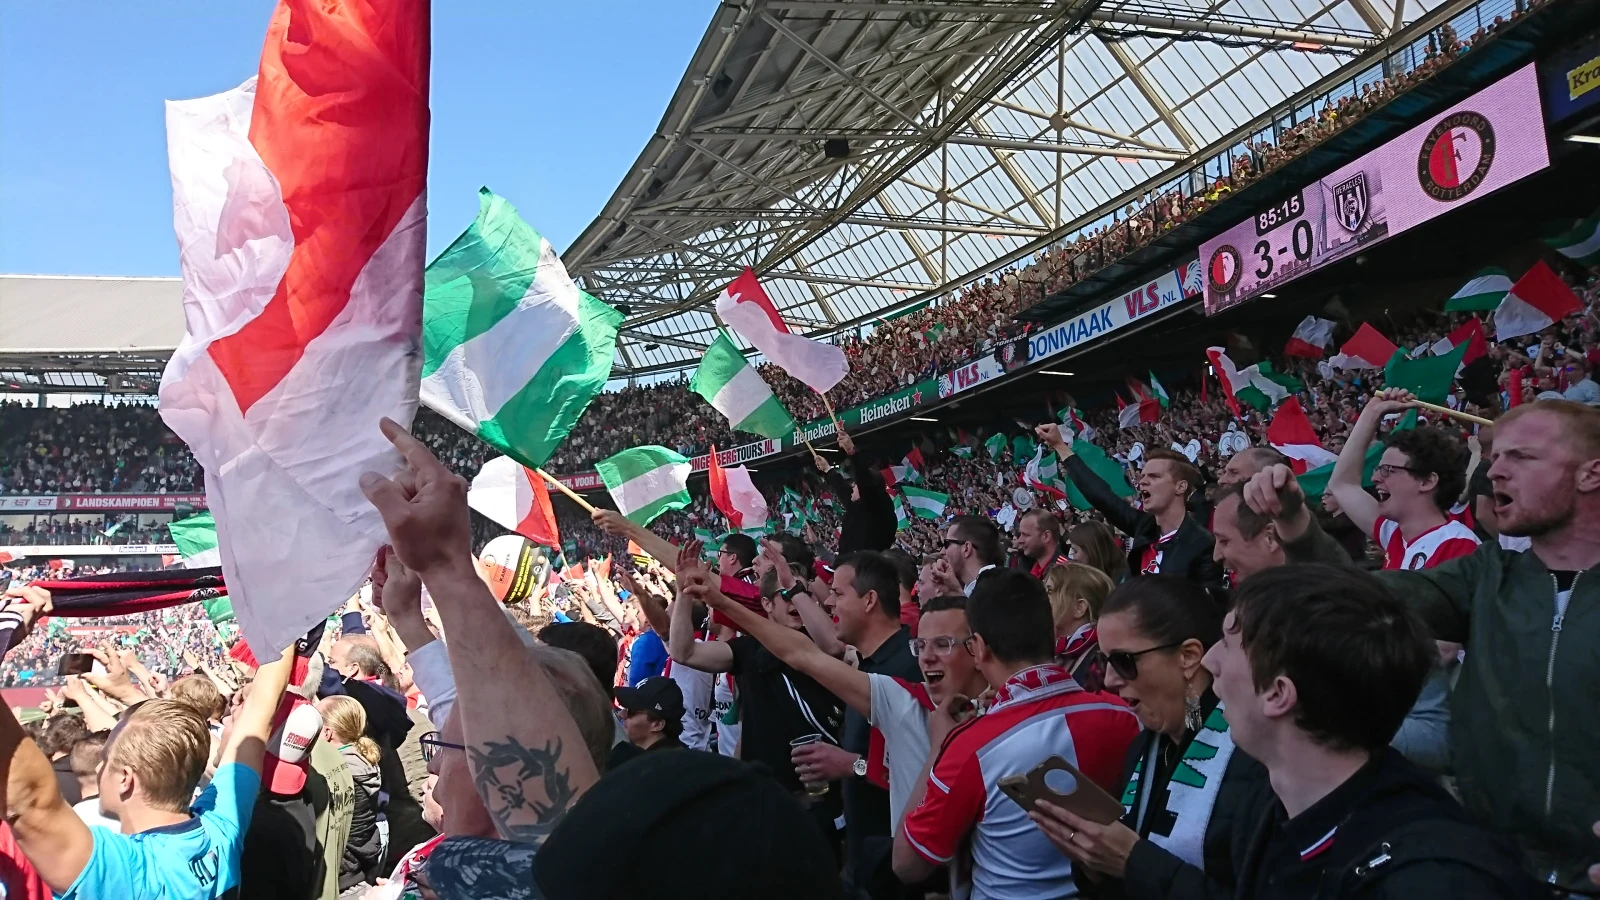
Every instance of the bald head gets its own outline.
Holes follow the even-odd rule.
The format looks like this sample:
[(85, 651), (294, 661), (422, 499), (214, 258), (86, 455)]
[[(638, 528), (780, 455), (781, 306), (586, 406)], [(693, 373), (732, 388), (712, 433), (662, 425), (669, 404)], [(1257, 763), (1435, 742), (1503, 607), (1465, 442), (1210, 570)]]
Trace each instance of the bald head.
[(1256, 474), (1274, 465), (1288, 465), (1288, 459), (1280, 452), (1270, 447), (1251, 447), (1234, 454), (1228, 461), (1218, 477), (1218, 483), (1224, 486), (1247, 481)]

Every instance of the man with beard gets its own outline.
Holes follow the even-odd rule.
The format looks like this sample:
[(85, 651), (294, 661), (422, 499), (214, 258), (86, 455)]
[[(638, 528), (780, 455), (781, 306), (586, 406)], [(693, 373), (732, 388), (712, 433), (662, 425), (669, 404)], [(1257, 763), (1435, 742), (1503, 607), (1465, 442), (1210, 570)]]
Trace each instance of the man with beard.
[[(1600, 409), (1562, 399), (1516, 406), (1498, 419), (1489, 476), (1493, 489), (1494, 511), (1500, 534), (1530, 538), (1528, 553), (1483, 543), (1471, 554), (1430, 569), (1381, 573), (1393, 593), (1417, 609), (1438, 639), (1467, 644), (1466, 658), (1451, 700), (1451, 753), (1462, 801), (1479, 820), (1514, 839), (1539, 878), (1563, 885), (1582, 885), (1596, 851), (1591, 827), (1600, 804), (1600, 770), (1593, 751), (1600, 742), (1594, 711), (1600, 700), (1600, 658), (1592, 650), (1600, 636), (1600, 512)], [(1279, 532), (1287, 542), (1301, 535)]]

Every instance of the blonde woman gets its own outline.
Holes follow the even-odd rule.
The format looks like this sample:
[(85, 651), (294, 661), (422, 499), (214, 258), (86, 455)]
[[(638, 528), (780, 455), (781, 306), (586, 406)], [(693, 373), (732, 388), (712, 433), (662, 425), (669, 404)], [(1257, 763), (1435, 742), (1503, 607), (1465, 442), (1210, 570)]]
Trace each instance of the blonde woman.
[(339, 885), (341, 892), (383, 874), (386, 847), (380, 823), (386, 801), (380, 790), (380, 747), (366, 734), (367, 720), (365, 710), (357, 699), (337, 694), (318, 701), (316, 705), (323, 718), (323, 739), (338, 749), (350, 771), (355, 789), (355, 801), (348, 840), (340, 864)]
[(1053, 616), (1057, 660), (1086, 690), (1097, 691), (1103, 689), (1104, 657), (1099, 648), (1095, 624), (1098, 620), (1101, 605), (1114, 588), (1111, 578), (1099, 569), (1081, 563), (1071, 562), (1052, 566), (1046, 572), (1044, 581)]

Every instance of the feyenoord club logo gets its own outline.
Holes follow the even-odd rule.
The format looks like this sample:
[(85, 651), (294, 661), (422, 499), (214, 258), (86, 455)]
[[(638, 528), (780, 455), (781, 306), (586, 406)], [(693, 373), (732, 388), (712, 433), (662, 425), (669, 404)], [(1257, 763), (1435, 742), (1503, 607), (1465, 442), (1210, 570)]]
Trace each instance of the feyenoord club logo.
[(1467, 196), (1480, 186), (1493, 164), (1496, 147), (1493, 126), (1484, 115), (1471, 111), (1460, 111), (1445, 118), (1436, 125), (1422, 143), (1418, 159), (1418, 174), (1420, 185), (1429, 196), (1441, 202), (1453, 202)]
[(1226, 244), (1217, 248), (1208, 263), (1208, 276), (1210, 289), (1214, 293), (1226, 293), (1231, 291), (1238, 285), (1243, 269), (1240, 252), (1234, 246)]

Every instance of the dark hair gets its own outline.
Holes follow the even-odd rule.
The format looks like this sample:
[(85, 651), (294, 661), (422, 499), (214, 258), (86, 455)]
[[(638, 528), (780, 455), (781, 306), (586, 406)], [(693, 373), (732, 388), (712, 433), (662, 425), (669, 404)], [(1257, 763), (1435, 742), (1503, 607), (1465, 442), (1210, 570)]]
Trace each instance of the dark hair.
[(937, 596), (922, 604), (921, 611), (923, 615), (950, 610), (959, 610), (965, 613), (969, 598), (961, 594)]
[(799, 536), (785, 532), (775, 532), (768, 538), (778, 544), (782, 551), (786, 562), (799, 565), (804, 571), (807, 579), (814, 577), (815, 553), (807, 542)]
[(949, 526), (962, 540), (972, 543), (976, 555), (981, 564), (998, 565), (1002, 559), (1000, 544), (1000, 533), (997, 525), (987, 517), (975, 515), (962, 515), (954, 518)]
[(108, 740), (109, 731), (87, 733), (68, 750), (69, 766), (74, 775), (81, 777), (93, 776), (97, 773), (102, 751)]
[(1069, 534), (1069, 544), (1079, 550), (1079, 561), (1098, 569), (1108, 575), (1115, 584), (1127, 579), (1129, 572), (1127, 557), (1112, 529), (1103, 522), (1090, 521), (1073, 528)]
[(578, 655), (595, 675), (607, 697), (611, 697), (614, 689), (612, 682), (617, 667), (618, 653), (617, 641), (610, 632), (600, 626), (584, 622), (555, 622), (540, 629), (536, 636), (539, 641), (552, 647), (570, 651)]
[(1470, 457), (1470, 451), (1460, 437), (1429, 425), (1392, 433), (1385, 439), (1384, 446), (1405, 452), (1408, 467), (1423, 473), (1434, 473), (1439, 479), (1432, 499), (1441, 512), (1447, 512), (1461, 495), (1466, 484), (1466, 467)]
[(1354, 568), (1315, 564), (1295, 564), (1271, 568), (1248, 578), (1233, 595), (1234, 630), (1250, 663), (1254, 685), (1259, 692), (1281, 674), (1294, 683), (1297, 695), (1294, 723), (1320, 743), (1336, 749), (1359, 748), (1376, 751), (1389, 744), (1417, 698), (1436, 654), (1429, 632), (1417, 616), (1373, 575)]
[(48, 757), (53, 757), (59, 753), (68, 753), (75, 744), (90, 734), (80, 715), (61, 713), (48, 719), (38, 742), (41, 750)]
[(732, 533), (725, 537), (722, 544), (722, 550), (732, 552), (737, 558), (742, 569), (752, 565), (758, 553), (758, 548), (755, 540), (748, 535), (740, 533)]
[(881, 555), (896, 568), (901, 589), (909, 590), (915, 586), (918, 574), (918, 567), (914, 558), (908, 553), (897, 548), (893, 548), (881, 551)]
[(1153, 574), (1132, 579), (1115, 588), (1107, 597), (1100, 610), (1101, 618), (1116, 613), (1131, 612), (1139, 630), (1157, 646), (1180, 643), (1194, 638), (1208, 649), (1220, 639), (1225, 611), (1200, 585), (1184, 576)]
[(1245, 482), (1220, 486), (1213, 501), (1213, 510), (1221, 509), (1225, 500), (1234, 497), (1238, 498), (1237, 515), (1237, 526), (1241, 536), (1248, 540), (1253, 540), (1260, 535), (1267, 525), (1272, 521), (1271, 517), (1258, 513), (1250, 508), (1244, 500)]
[(1043, 583), (1028, 573), (1017, 570), (996, 568), (980, 575), (966, 605), (969, 626), (974, 633), (981, 636), (998, 660), (1007, 664), (1049, 662), (1054, 656), (1054, 630), (1052, 612)]
[(645, 712), (648, 718), (655, 721), (660, 721), (664, 723), (663, 736), (669, 739), (676, 739), (681, 736), (683, 729), (682, 717), (673, 718), (661, 716), (653, 712)]
[(1061, 523), (1049, 509), (1042, 507), (1033, 507), (1022, 514), (1021, 519), (1031, 519), (1040, 530), (1054, 536), (1058, 545), (1061, 541), (1062, 529)]
[(1169, 449), (1155, 449), (1145, 453), (1145, 465), (1155, 460), (1164, 460), (1173, 464), (1175, 478), (1185, 482), (1187, 487), (1184, 497), (1191, 496), (1203, 487), (1203, 477), (1199, 469), (1182, 453)]
[(900, 613), (899, 587), (900, 577), (895, 565), (881, 553), (873, 551), (855, 551), (844, 555), (835, 563), (835, 579), (839, 577), (838, 570), (848, 565), (853, 569), (852, 587), (859, 594), (865, 595), (869, 591), (876, 592), (878, 606), (887, 617), (897, 619)]

